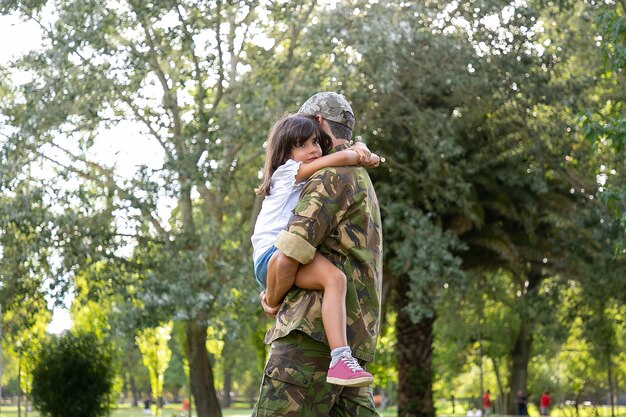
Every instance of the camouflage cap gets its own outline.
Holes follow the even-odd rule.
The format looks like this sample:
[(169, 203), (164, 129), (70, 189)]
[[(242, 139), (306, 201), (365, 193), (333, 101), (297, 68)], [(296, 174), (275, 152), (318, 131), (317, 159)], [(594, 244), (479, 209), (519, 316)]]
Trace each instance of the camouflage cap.
[[(352, 130), (354, 129), (354, 113), (348, 101), (340, 94), (333, 92), (320, 92), (315, 94), (304, 103), (299, 110), (299, 113), (311, 115), (320, 114), (323, 118), (334, 121), (343, 125)], [(344, 113), (349, 112), (352, 117), (346, 117)]]

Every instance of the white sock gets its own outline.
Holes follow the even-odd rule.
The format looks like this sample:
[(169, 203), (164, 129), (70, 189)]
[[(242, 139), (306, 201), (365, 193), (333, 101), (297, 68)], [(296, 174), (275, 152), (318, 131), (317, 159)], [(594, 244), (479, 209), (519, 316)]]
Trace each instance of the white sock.
[(330, 366), (332, 366), (338, 361), (340, 356), (345, 352), (348, 352), (351, 356), (351, 348), (348, 346), (342, 346), (344, 347), (339, 347), (334, 349), (330, 352), (331, 354), (331, 361)]

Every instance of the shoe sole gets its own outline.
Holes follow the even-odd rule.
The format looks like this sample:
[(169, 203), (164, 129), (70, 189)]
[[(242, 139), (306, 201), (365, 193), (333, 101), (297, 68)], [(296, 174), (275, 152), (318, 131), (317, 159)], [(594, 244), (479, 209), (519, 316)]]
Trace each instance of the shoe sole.
[(365, 377), (350, 379), (344, 379), (329, 377), (327, 377), (327, 382), (332, 384), (350, 387), (362, 387), (367, 386), (373, 383), (374, 379), (373, 377)]

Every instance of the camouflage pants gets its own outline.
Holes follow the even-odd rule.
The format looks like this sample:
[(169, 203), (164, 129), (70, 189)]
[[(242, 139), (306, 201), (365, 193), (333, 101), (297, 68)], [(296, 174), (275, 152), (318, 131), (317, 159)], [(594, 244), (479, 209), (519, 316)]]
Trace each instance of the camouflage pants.
[(379, 417), (374, 405), (371, 387), (349, 388), (326, 383), (326, 376), (330, 359), (328, 346), (313, 339), (301, 332), (293, 332), (287, 336), (279, 339), (272, 343), (265, 369), (259, 398), (251, 417), (320, 417), (324, 416), (341, 417), (355, 416), (372, 417)]

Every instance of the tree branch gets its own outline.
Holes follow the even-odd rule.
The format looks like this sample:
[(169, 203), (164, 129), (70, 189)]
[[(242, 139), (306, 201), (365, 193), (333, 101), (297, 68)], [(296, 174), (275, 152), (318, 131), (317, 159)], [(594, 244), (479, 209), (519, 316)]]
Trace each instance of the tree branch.
[(198, 115), (201, 125), (205, 125), (208, 118), (207, 118), (204, 106), (204, 100), (206, 97), (206, 91), (203, 86), (202, 71), (198, 57), (195, 53), (195, 43), (192, 35), (188, 27), (187, 23), (182, 14), (181, 9), (182, 6), (178, 3), (176, 8), (181, 25), (186, 38), (190, 44), (190, 48), (189, 52), (193, 61), (195, 70), (195, 78), (197, 85), (196, 97), (198, 110)]
[(140, 115), (139, 109), (130, 99), (129, 97), (123, 96), (122, 99), (129, 107), (137, 119), (141, 122), (147, 127), (151, 134), (157, 141), (165, 152), (169, 159), (173, 159), (173, 155), (171, 154), (170, 150), (166, 145), (166, 143), (152, 126), (151, 122), (144, 116)]
[(239, 61), (240, 56), (235, 52), (235, 48), (234, 44), (236, 32), (237, 25), (236, 20), (236, 16), (233, 14), (229, 22), (231, 26), (228, 36), (228, 50), (230, 54), (229, 73), (229, 86), (232, 91), (232, 87), (236, 78), (236, 68)]
[(146, 44), (149, 46), (149, 61), (158, 78), (163, 90), (163, 107), (171, 112), (173, 120), (173, 132), (176, 137), (180, 136), (182, 132), (182, 125), (177, 101), (175, 84), (170, 88), (168, 84), (168, 78), (160, 63), (160, 58), (155, 41), (149, 28), (144, 19), (142, 18), (143, 14), (137, 7), (136, 1), (130, 1), (131, 6), (137, 17), (144, 32)]
[(221, 1), (219, 0), (216, 3), (217, 7), (216, 32), (216, 36), (218, 56), (218, 71), (217, 90), (213, 102), (213, 109), (217, 109), (217, 107), (223, 95), (223, 84), (225, 79), (225, 75), (222, 46), (221, 33)]
[(160, 235), (166, 237), (167, 233), (160, 224), (157, 218), (153, 215), (151, 211), (147, 210), (140, 200), (131, 193), (121, 187), (115, 182), (111, 170), (96, 163), (75, 155), (73, 153), (57, 144), (51, 142), (50, 145), (62, 151), (73, 159), (81, 162), (105, 176), (106, 180), (96, 178), (88, 172), (79, 169), (73, 166), (68, 166), (45, 154), (38, 150), (34, 150), (39, 156), (68, 171), (76, 174), (80, 177), (96, 181), (102, 185), (117, 191), (120, 196), (130, 202), (132, 206), (140, 210), (142, 214), (147, 218)]
[[(250, 29), (250, 22), (254, 16), (254, 9), (250, 8), (247, 14), (242, 18), (240, 22), (234, 22), (234, 27), (236, 28), (245, 25), (245, 31), (243, 35), (243, 39), (242, 46), (237, 53), (238, 54), (234, 54), (234, 42), (232, 45), (233, 50), (231, 52), (234, 56), (236, 55), (235, 66), (230, 68), (232, 72), (231, 79), (231, 84), (235, 78), (236, 72), (236, 63), (240, 62), (241, 55), (244, 49), (243, 46), (244, 44)], [(230, 32), (233, 36), (234, 41), (234, 29)]]
[(47, 35), (48, 37), (52, 37), (52, 32), (42, 24), (40, 20), (34, 17), (32, 13), (24, 8), (21, 3), (18, 6), (18, 10), (19, 10), (24, 14), (31, 20), (35, 22)]
[[(297, 44), (297, 39), (298, 39), (302, 29), (302, 25), (297, 23), (292, 26), (292, 31), (290, 38), (290, 45), (287, 56), (287, 62), (291, 62), (293, 58), (294, 51)], [(308, 22), (311, 14), (316, 6), (316, 2), (310, 2), (309, 7), (302, 18), (298, 23)]]
[(156, 239), (149, 237), (144, 236), (142, 235), (126, 233), (114, 233), (113, 236), (117, 237), (121, 237), (134, 239), (138, 241), (148, 242), (159, 243), (165, 243), (165, 241), (160, 239)]
[(196, 185), (199, 193), (202, 197), (202, 203), (203, 209), (205, 213), (213, 213), (218, 204), (216, 194), (209, 189), (203, 181), (199, 181)]

